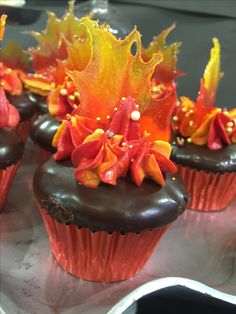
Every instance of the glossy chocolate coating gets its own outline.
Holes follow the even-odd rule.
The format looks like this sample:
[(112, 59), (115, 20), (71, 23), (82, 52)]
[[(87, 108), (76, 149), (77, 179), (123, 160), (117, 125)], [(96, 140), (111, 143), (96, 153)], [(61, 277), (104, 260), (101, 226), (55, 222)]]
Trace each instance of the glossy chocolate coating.
[(22, 94), (18, 96), (14, 96), (7, 94), (7, 98), (11, 104), (15, 106), (18, 111), (20, 115), (20, 122), (28, 120), (34, 116), (34, 115), (37, 111), (37, 104), (31, 101), (29, 95), (31, 95), (27, 92), (23, 92)]
[(14, 164), (22, 158), (24, 150), (24, 144), (19, 137), (15, 132), (15, 131), (9, 128), (0, 128), (0, 169), (5, 169), (5, 168)]
[(112, 186), (107, 184), (100, 184), (98, 188), (92, 189), (79, 184), (74, 177), (74, 173), (75, 169), (69, 160), (57, 162), (50, 157), (47, 162), (40, 166), (37, 170), (34, 177), (34, 193), (40, 205), (59, 221), (65, 223), (73, 223), (80, 227), (86, 227), (93, 231), (103, 230), (109, 232), (118, 231), (122, 233), (131, 232), (139, 232), (143, 230), (149, 230), (156, 227), (165, 225), (175, 220), (185, 209), (187, 202), (187, 195), (184, 187), (182, 183), (176, 175), (166, 176), (166, 186), (162, 187), (154, 182), (146, 180), (142, 183), (141, 187), (136, 186), (128, 177), (119, 179), (116, 186)]
[(45, 114), (40, 116), (32, 123), (30, 130), (30, 136), (33, 141), (41, 147), (52, 153), (56, 151), (54, 147), (52, 147), (52, 141), (55, 134), (60, 124), (54, 117), (49, 114)]
[(29, 93), (29, 97), (30, 101), (36, 104), (37, 105), (37, 109), (40, 114), (48, 113), (48, 106), (46, 101), (46, 97), (38, 95), (31, 93)]
[(189, 167), (193, 169), (202, 170), (208, 172), (218, 173), (235, 172), (236, 170), (236, 144), (226, 145), (222, 148), (218, 150), (210, 150), (206, 145), (202, 146), (196, 145), (185, 141), (184, 145), (180, 146), (173, 144), (173, 141), (177, 143), (176, 139), (173, 139), (172, 144), (172, 151), (171, 158), (175, 163), (180, 165)]

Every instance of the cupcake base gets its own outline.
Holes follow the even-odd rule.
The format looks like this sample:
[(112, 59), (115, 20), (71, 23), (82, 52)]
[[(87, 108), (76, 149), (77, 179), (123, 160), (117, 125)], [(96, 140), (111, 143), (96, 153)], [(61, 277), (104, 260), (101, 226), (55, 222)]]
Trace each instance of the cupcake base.
[(188, 193), (190, 197), (190, 201), (187, 206), (189, 209), (208, 212), (214, 211), (218, 211), (226, 208), (236, 196), (236, 173), (227, 173), (223, 174), (207, 173), (204, 171), (200, 171), (186, 167), (178, 165), (178, 170), (183, 180)]
[(0, 210), (3, 208), (4, 204), (13, 180), (20, 163), (19, 161), (18, 163), (10, 166), (5, 169), (0, 169)]
[(16, 129), (16, 131), (17, 133), (24, 142), (26, 141), (29, 135), (30, 125), (31, 127), (32, 122), (36, 119), (37, 115), (36, 113), (34, 116), (33, 116), (28, 120), (22, 121), (18, 126)]
[(75, 224), (66, 225), (58, 222), (51, 216), (46, 213), (46, 210), (39, 206), (40, 211), (48, 233), (53, 253), (60, 266), (66, 271), (82, 279), (91, 281), (104, 282), (111, 282), (125, 280), (139, 273), (142, 268), (148, 260), (158, 242), (168, 227), (168, 225), (162, 227), (156, 228), (151, 231), (143, 231), (138, 234), (134, 233), (127, 233), (123, 235), (118, 232), (114, 232), (110, 234), (104, 231), (93, 232), (86, 228), (79, 228)]
[(46, 162), (49, 157), (52, 156), (52, 153), (46, 150), (47, 149), (40, 148), (39, 151), (40, 158), (40, 162), (42, 163)]
[(24, 121), (20, 123), (16, 130), (17, 133), (24, 142), (27, 140), (29, 133), (30, 126), (31, 124), (31, 120), (26, 120), (28, 121)]

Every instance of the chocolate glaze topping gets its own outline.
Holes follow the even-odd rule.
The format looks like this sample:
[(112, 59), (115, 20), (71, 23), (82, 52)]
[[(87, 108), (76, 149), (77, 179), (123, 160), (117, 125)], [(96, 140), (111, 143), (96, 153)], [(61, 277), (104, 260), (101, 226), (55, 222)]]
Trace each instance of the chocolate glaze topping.
[(37, 170), (34, 176), (34, 192), (39, 203), (49, 214), (53, 216), (59, 221), (65, 223), (73, 223), (80, 227), (86, 227), (93, 231), (103, 230), (109, 232), (118, 231), (122, 233), (131, 232), (139, 232), (143, 230), (149, 230), (156, 227), (165, 225), (175, 220), (184, 210), (187, 203), (187, 195), (182, 183), (176, 175), (166, 176), (166, 186), (162, 187), (154, 182), (146, 180), (142, 183), (141, 187), (136, 186), (128, 177), (119, 179), (116, 186), (112, 186), (107, 184), (100, 184), (99, 187), (94, 189), (85, 187), (77, 182), (74, 177), (74, 173), (75, 169), (69, 160), (57, 162), (50, 158), (47, 162), (40, 166)]
[(46, 97), (31, 93), (29, 93), (29, 97), (30, 101), (36, 104), (37, 105), (37, 109), (40, 114), (48, 113), (48, 106), (46, 101)]
[(37, 105), (33, 102), (30, 99), (29, 95), (30, 95), (28, 92), (24, 91), (21, 95), (17, 96), (14, 96), (7, 94), (7, 98), (11, 104), (15, 106), (19, 113), (21, 122), (24, 121), (28, 120), (32, 117), (34, 116), (34, 115), (37, 111)]
[[(172, 142), (172, 150), (171, 159), (177, 164), (199, 170), (203, 170), (207, 172), (219, 173), (232, 172), (236, 172), (236, 144), (229, 145), (225, 145), (222, 149), (216, 150), (210, 150), (206, 145), (202, 146), (196, 145), (185, 141), (183, 145), (178, 145), (175, 137)], [(177, 144), (173, 144), (174, 141)]]
[(22, 158), (24, 150), (24, 144), (16, 133), (12, 129), (8, 128), (0, 128), (0, 169), (5, 169), (5, 168), (14, 164)]
[(32, 124), (30, 130), (30, 135), (32, 140), (41, 147), (53, 153), (56, 151), (54, 147), (53, 148), (51, 144), (54, 136), (60, 124), (54, 117), (49, 114), (44, 114), (37, 118)]

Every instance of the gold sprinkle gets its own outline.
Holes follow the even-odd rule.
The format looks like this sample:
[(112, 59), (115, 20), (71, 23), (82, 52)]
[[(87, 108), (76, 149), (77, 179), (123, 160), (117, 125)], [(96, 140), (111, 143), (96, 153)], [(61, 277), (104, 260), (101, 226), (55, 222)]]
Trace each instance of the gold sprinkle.
[(161, 87), (159, 86), (154, 86), (152, 89), (153, 92), (156, 93), (161, 91)]
[(136, 108), (139, 108), (139, 106), (140, 105), (136, 104)]
[(96, 120), (99, 121), (101, 120), (101, 117), (97, 117)]
[(74, 101), (75, 99), (74, 95), (70, 95), (69, 98), (69, 100)]
[(190, 114), (194, 113), (194, 111), (195, 110), (191, 109), (189, 111)]
[(177, 141), (177, 145), (182, 146), (184, 145), (184, 139), (179, 137), (177, 137), (176, 140)]
[(75, 109), (79, 108), (78, 107), (78, 105), (74, 104), (73, 107)]
[(172, 180), (175, 181), (177, 179), (174, 177), (172, 177)]
[(122, 101), (126, 100), (126, 97), (122, 97), (121, 99)]
[(233, 129), (231, 127), (227, 127), (226, 130), (228, 133), (232, 133)]
[(181, 106), (180, 105), (180, 101), (177, 101), (176, 104), (177, 107)]
[(232, 122), (227, 122), (226, 126), (229, 127), (233, 127), (234, 125), (234, 123)]
[(67, 95), (67, 90), (64, 88), (63, 87), (60, 91), (60, 95), (64, 96)]
[(194, 125), (194, 121), (192, 119), (189, 123), (189, 126), (193, 126)]
[(192, 139), (191, 138), (187, 138), (187, 142), (190, 143), (192, 143)]
[(176, 122), (180, 119), (176, 116), (173, 116), (173, 121)]
[(94, 131), (97, 133), (104, 134), (104, 130), (99, 128)]
[(69, 119), (70, 119), (71, 115), (70, 114), (66, 114), (66, 118)]
[(172, 142), (174, 146), (176, 143), (175, 141)]
[(1, 86), (4, 86), (5, 84), (5, 82), (1, 82)]
[(116, 107), (115, 106), (114, 111), (117, 111), (119, 109)]
[(132, 157), (131, 162), (134, 162), (134, 158), (133, 159)]
[(131, 148), (134, 146), (130, 145), (127, 147)]
[(127, 143), (126, 142), (122, 142), (121, 146), (123, 146), (123, 147), (127, 146)]
[(80, 96), (80, 94), (77, 90), (74, 94), (74, 97), (79, 98)]
[(112, 118), (108, 115), (105, 117), (108, 119)]
[(182, 112), (186, 112), (187, 110), (188, 109), (184, 107), (183, 109), (182, 107)]

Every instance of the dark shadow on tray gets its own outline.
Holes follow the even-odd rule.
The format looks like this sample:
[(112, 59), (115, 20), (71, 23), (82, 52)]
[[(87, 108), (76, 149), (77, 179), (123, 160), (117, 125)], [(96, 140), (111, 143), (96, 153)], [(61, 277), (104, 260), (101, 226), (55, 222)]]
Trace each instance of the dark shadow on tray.
[(175, 286), (155, 291), (141, 298), (135, 303), (130, 306), (123, 314), (145, 314), (147, 313), (152, 314), (156, 313), (169, 314), (177, 314), (175, 313), (188, 314), (210, 313), (219, 314), (232, 314), (236, 313), (236, 305), (231, 304), (224, 301), (212, 297), (206, 294), (181, 286)]

